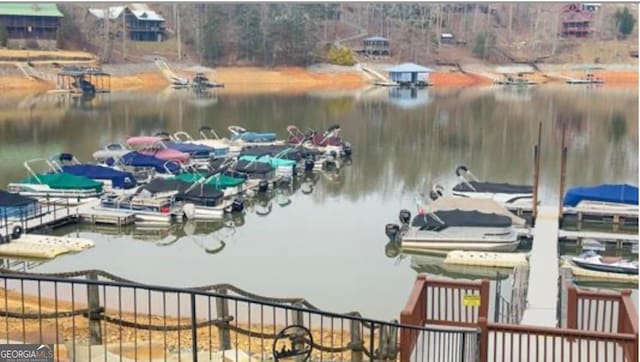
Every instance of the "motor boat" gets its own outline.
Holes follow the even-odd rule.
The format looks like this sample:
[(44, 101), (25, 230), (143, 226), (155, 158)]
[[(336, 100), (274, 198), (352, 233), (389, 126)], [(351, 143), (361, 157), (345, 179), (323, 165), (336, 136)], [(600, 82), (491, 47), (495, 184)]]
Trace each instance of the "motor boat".
[(143, 190), (155, 194), (161, 194), (176, 191), (175, 200), (181, 202), (184, 215), (189, 219), (221, 219), (225, 212), (233, 212), (242, 211), (243, 207), (243, 202), (241, 199), (225, 200), (223, 192), (205, 183), (205, 178), (195, 183), (190, 183), (174, 179), (156, 179), (141, 188)]
[(34, 198), (24, 196), (14, 193), (7, 192), (3, 190), (0, 190), (0, 224), (4, 221), (10, 222), (10, 221), (18, 219), (27, 219), (35, 216), (39, 213), (38, 200)]
[(187, 143), (183, 143), (174, 141), (169, 133), (165, 132), (160, 132), (153, 135), (156, 137), (161, 137), (163, 146), (169, 149), (176, 150), (185, 153), (189, 154), (190, 160), (196, 163), (208, 163), (211, 159), (216, 157), (215, 150), (209, 146)]
[(572, 263), (579, 267), (586, 269), (603, 272), (638, 275), (638, 262), (625, 260), (619, 257), (605, 257), (592, 250), (589, 250), (584, 252), (579, 256), (571, 258)]
[(309, 148), (304, 145), (304, 141), (296, 145), (281, 145), (259, 146), (249, 146), (244, 148), (240, 153), (240, 157), (245, 156), (252, 156), (256, 157), (266, 155), (283, 159), (296, 161), (299, 169), (303, 169), (305, 172), (316, 171), (329, 167), (340, 168), (340, 160), (333, 156), (325, 154), (314, 148)]
[[(472, 198), (491, 199), (511, 210), (518, 209), (527, 210), (531, 210), (532, 206), (533, 192), (533, 187), (529, 185), (517, 185), (506, 183), (500, 183), (479, 181), (466, 166), (459, 166), (456, 170), (456, 174), (461, 181), (452, 188), (452, 195), (458, 197)], [(470, 180), (467, 180), (466, 175), (470, 176)]]
[(603, 184), (592, 186), (585, 186), (569, 188), (563, 199), (564, 211), (573, 213), (595, 211), (614, 213), (622, 213), (638, 215), (638, 187), (626, 184)]
[(403, 250), (467, 250), (490, 251), (513, 251), (520, 245), (517, 233), (513, 227), (512, 219), (507, 216), (473, 210), (429, 210), (417, 199), (418, 205), (418, 213), (412, 220), (410, 211), (401, 209), (399, 217), (401, 225), (393, 224), (387, 224), (385, 231), (390, 240), (400, 244)]
[(339, 125), (334, 125), (330, 127), (324, 132), (322, 134), (312, 129), (310, 129), (307, 135), (294, 125), (287, 126), (287, 131), (289, 135), (287, 142), (294, 144), (301, 142), (308, 138), (307, 147), (316, 149), (328, 155), (331, 155), (335, 157), (350, 157), (352, 154), (352, 150), (351, 146), (348, 142), (344, 142), (339, 135), (341, 128)]
[[(57, 169), (51, 164), (49, 160), (39, 158), (23, 162), (25, 167), (31, 176), (18, 181), (9, 183), (8, 187), (8, 191), (14, 193), (18, 193), (23, 196), (32, 197), (54, 203), (61, 203), (73, 205), (83, 203), (91, 199), (98, 197), (103, 194), (103, 183), (83, 176), (78, 176), (64, 172), (57, 172)], [(37, 162), (42, 162), (48, 166), (47, 172), (41, 173), (35, 173), (31, 166)]]
[(107, 166), (91, 164), (82, 164), (76, 157), (69, 153), (61, 153), (50, 158), (51, 163), (59, 172), (63, 172), (78, 176), (82, 176), (102, 182), (106, 191), (114, 190), (124, 190), (133, 188), (137, 186), (136, 179), (132, 173), (118, 170)]
[(276, 139), (277, 136), (276, 133), (270, 132), (261, 132), (249, 131), (241, 127), (237, 126), (229, 126), (228, 129), (231, 135), (230, 138), (231, 142), (238, 144), (244, 147), (252, 145), (281, 145), (285, 144), (285, 141)]
[(136, 151), (132, 151), (120, 157), (117, 156), (111, 157), (105, 160), (104, 164), (110, 167), (133, 173), (135, 178), (138, 183), (147, 183), (153, 179), (156, 175), (172, 175), (178, 173), (182, 170), (180, 163), (171, 161), (162, 160), (154, 156), (143, 154)]
[[(209, 147), (213, 150), (213, 157), (226, 157), (229, 155), (231, 147), (225, 142), (220, 140), (216, 137), (215, 139), (210, 139), (206, 138), (206, 136), (202, 139), (196, 140), (192, 138), (189, 134), (183, 131), (178, 131), (172, 136), (172, 140), (177, 143), (199, 145)], [(241, 147), (237, 147), (236, 152), (240, 152)]]
[[(178, 190), (168, 190), (164, 192), (152, 192), (142, 187), (132, 194), (126, 193), (121, 194), (111, 193), (105, 194), (100, 200), (100, 205), (95, 209), (101, 209), (127, 211), (135, 213), (136, 222), (141, 222), (145, 224), (162, 225), (167, 225), (171, 223), (174, 218), (182, 219), (182, 208), (177, 203), (176, 197)], [(163, 179), (156, 179), (150, 182), (152, 182)]]
[(138, 137), (131, 137), (127, 139), (126, 143), (137, 150), (138, 152), (146, 155), (153, 156), (165, 161), (172, 161), (180, 163), (189, 163), (191, 156), (187, 153), (168, 148), (164, 145), (162, 137), (148, 136), (140, 136)]
[(177, 180), (189, 183), (203, 182), (204, 184), (212, 186), (219, 190), (223, 191), (225, 196), (232, 196), (241, 194), (253, 187), (257, 187), (257, 182), (248, 182), (246, 176), (240, 177), (234, 177), (228, 174), (227, 171), (235, 166), (237, 160), (231, 158), (227, 160), (214, 169), (211, 165), (207, 173), (199, 170), (185, 170), (174, 177)]

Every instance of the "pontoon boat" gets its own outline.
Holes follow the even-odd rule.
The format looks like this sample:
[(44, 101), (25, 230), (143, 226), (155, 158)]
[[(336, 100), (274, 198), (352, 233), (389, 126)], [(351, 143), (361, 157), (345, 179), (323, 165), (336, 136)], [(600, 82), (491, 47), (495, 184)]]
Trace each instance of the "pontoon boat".
[(565, 212), (582, 212), (597, 211), (615, 213), (625, 213), (638, 215), (638, 187), (626, 184), (602, 184), (602, 185), (578, 187), (570, 188), (565, 195), (563, 203)]
[(57, 168), (58, 172), (63, 172), (78, 176), (82, 176), (102, 182), (107, 191), (114, 189), (131, 189), (137, 185), (135, 177), (132, 173), (118, 170), (106, 166), (90, 164), (82, 164), (76, 157), (69, 153), (61, 153), (50, 158), (51, 164)]

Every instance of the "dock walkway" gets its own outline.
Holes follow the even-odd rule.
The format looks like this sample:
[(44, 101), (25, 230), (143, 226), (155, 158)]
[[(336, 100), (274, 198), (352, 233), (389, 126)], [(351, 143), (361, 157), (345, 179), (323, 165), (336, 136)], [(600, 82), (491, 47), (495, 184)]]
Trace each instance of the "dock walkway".
[(552, 327), (556, 327), (557, 323), (558, 279), (558, 236), (559, 228), (558, 221), (559, 217), (557, 208), (549, 206), (542, 206), (539, 210), (533, 234), (533, 243), (530, 261), (530, 268), (528, 288), (528, 303), (522, 319), (522, 324)]

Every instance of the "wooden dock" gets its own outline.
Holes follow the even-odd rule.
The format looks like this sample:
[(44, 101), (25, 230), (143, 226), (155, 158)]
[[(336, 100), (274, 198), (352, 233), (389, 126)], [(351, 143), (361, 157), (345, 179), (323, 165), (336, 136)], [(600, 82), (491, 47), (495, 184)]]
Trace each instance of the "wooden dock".
[(107, 224), (121, 226), (133, 224), (136, 219), (135, 213), (130, 211), (116, 210), (106, 210), (103, 208), (98, 208), (100, 202), (98, 199), (79, 206), (78, 211), (79, 216), (83, 221), (95, 224)]
[(530, 268), (528, 288), (528, 304), (522, 319), (522, 324), (552, 327), (557, 326), (557, 320), (558, 282), (558, 234), (559, 230), (558, 219), (558, 208), (543, 205), (539, 210), (533, 234), (533, 243), (530, 261)]
[(599, 241), (617, 243), (630, 243), (628, 244), (638, 243), (638, 234), (608, 232), (588, 231), (580, 231), (558, 230), (558, 238), (562, 240), (568, 240), (575, 241), (579, 243), (585, 239), (593, 239)]

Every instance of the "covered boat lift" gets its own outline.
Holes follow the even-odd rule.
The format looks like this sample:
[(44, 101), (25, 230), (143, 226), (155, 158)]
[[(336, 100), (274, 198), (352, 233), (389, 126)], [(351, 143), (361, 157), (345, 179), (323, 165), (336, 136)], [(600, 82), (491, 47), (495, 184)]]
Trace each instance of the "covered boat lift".
[(60, 89), (69, 90), (73, 92), (88, 93), (92, 94), (97, 93), (106, 93), (110, 92), (110, 74), (105, 72), (98, 68), (80, 67), (65, 67), (57, 75), (57, 83)]

